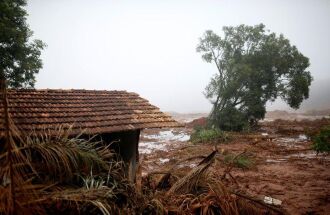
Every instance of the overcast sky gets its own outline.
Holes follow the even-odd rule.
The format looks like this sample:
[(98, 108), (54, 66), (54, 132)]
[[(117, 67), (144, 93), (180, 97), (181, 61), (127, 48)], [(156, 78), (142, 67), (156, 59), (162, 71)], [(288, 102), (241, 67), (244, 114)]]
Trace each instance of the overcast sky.
[[(202, 93), (210, 78), (216, 71), (215, 65), (204, 63), (196, 50), (198, 39), (206, 30), (211, 29), (220, 34), (223, 26), (235, 26), (240, 24), (255, 25), (263, 22), (268, 30), (278, 33), (282, 33), (306, 56), (310, 58), (311, 65), (309, 69), (314, 77), (309, 100), (302, 104), (304, 109), (330, 107), (330, 0), (275, 0), (271, 1), (261, 0), (243, 0), (239, 1), (231, 0), (123, 0), (46, 0), (29, 0), (27, 8), (29, 14), (28, 21), (35, 37), (44, 41), (48, 46), (42, 54), (44, 66), (37, 78), (36, 88), (90, 89), (123, 90), (136, 92), (164, 111), (191, 112), (208, 112), (211, 106)], [(281, 102), (276, 102), (267, 109), (287, 109), (288, 107)]]

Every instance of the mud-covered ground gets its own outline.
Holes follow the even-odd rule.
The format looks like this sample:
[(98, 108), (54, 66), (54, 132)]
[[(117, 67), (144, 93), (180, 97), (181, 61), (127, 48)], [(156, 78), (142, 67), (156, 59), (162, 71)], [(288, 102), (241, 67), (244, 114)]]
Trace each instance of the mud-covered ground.
[[(281, 200), (282, 204), (281, 207), (289, 214), (330, 214), (330, 155), (318, 155), (310, 149), (312, 143), (304, 133), (312, 128), (317, 128), (320, 123), (326, 124), (329, 122), (311, 122), (283, 121), (264, 122), (258, 132), (247, 134), (231, 134), (232, 138), (228, 143), (222, 144), (217, 144), (217, 148), (221, 152), (219, 156), (226, 153), (239, 154), (245, 150), (253, 162), (253, 166), (249, 169), (234, 168), (231, 172), (234, 179), (227, 177), (224, 181), (228, 186), (245, 192), (257, 198), (262, 199), (266, 196)], [(193, 129), (185, 127), (185, 128), (162, 130), (146, 130), (142, 133), (139, 150), (141, 155), (143, 170), (143, 175), (156, 171), (166, 171), (175, 164), (182, 172), (187, 172), (194, 168), (200, 160), (196, 159), (190, 161), (178, 162), (188, 158), (208, 155), (213, 149), (215, 145), (209, 144), (193, 144), (189, 142), (189, 137)], [(219, 176), (219, 181), (227, 165), (217, 161), (210, 171), (214, 174)]]

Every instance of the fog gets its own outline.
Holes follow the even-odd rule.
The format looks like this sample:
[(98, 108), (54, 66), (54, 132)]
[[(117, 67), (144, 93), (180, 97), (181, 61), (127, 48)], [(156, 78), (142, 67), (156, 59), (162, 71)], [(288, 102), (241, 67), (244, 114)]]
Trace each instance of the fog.
[[(188, 112), (208, 112), (212, 106), (202, 93), (211, 76), (217, 72), (215, 66), (202, 61), (201, 56), (196, 51), (198, 40), (206, 30), (211, 29), (220, 34), (223, 26), (235, 26), (240, 24), (255, 25), (263, 22), (269, 30), (278, 33), (282, 33), (306, 56), (310, 58), (311, 65), (309, 69), (314, 77), (309, 99), (302, 104), (302, 109), (325, 108), (330, 108), (330, 1), (326, 0), (291, 0), (256, 1), (212, 0), (152, 0), (148, 1), (108, 0), (89, 1), (79, 0), (29, 0), (27, 8), (29, 14), (28, 22), (34, 33), (34, 37), (42, 40), (49, 46), (42, 52), (43, 68), (37, 76), (36, 88), (89, 89), (116, 90), (125, 90), (137, 93), (165, 111)], [(268, 109), (288, 109), (287, 105), (279, 101), (268, 105)]]

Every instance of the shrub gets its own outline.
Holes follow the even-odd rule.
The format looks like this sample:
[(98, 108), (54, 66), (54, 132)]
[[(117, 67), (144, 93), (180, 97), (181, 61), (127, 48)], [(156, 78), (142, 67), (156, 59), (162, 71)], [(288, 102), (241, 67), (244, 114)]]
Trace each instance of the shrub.
[(242, 113), (235, 108), (226, 108), (217, 114), (217, 117), (215, 125), (219, 127), (221, 129), (227, 131), (238, 131), (247, 130), (245, 129), (249, 127), (249, 125), (247, 121), (247, 117)]
[(190, 141), (192, 141), (194, 143), (202, 143), (217, 142), (217, 143), (221, 142), (225, 142), (229, 140), (229, 135), (225, 132), (219, 129), (215, 128), (207, 129), (209, 128), (197, 128), (191, 136)]
[(313, 143), (312, 148), (319, 153), (320, 152), (330, 152), (330, 126), (329, 126), (322, 128), (319, 133), (312, 137)]

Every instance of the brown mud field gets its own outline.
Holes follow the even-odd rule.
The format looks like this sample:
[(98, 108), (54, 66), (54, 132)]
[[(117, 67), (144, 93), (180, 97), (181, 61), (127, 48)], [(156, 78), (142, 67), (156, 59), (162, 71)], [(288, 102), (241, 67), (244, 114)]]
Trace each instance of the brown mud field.
[[(321, 119), (312, 121), (295, 121), (275, 120), (261, 123), (260, 129), (256, 132), (246, 134), (238, 133), (232, 133), (229, 141), (225, 143), (193, 144), (188, 140), (192, 131), (192, 126), (169, 130), (145, 130), (141, 136), (141, 143), (139, 149), (141, 154), (140, 158), (144, 175), (154, 172), (165, 171), (174, 166), (184, 175), (196, 166), (202, 157), (208, 155), (216, 147), (219, 151), (219, 158), (210, 170), (214, 176), (215, 175), (232, 190), (239, 190), (262, 201), (267, 196), (282, 201), (279, 207), (289, 214), (330, 214), (330, 155), (317, 154), (310, 149), (312, 143), (306, 134), (315, 131), (321, 126), (330, 123), (329, 119)], [(227, 167), (221, 158), (227, 154), (237, 155), (244, 152), (252, 162), (250, 168), (242, 168), (234, 167), (224, 178), (224, 173)]]

